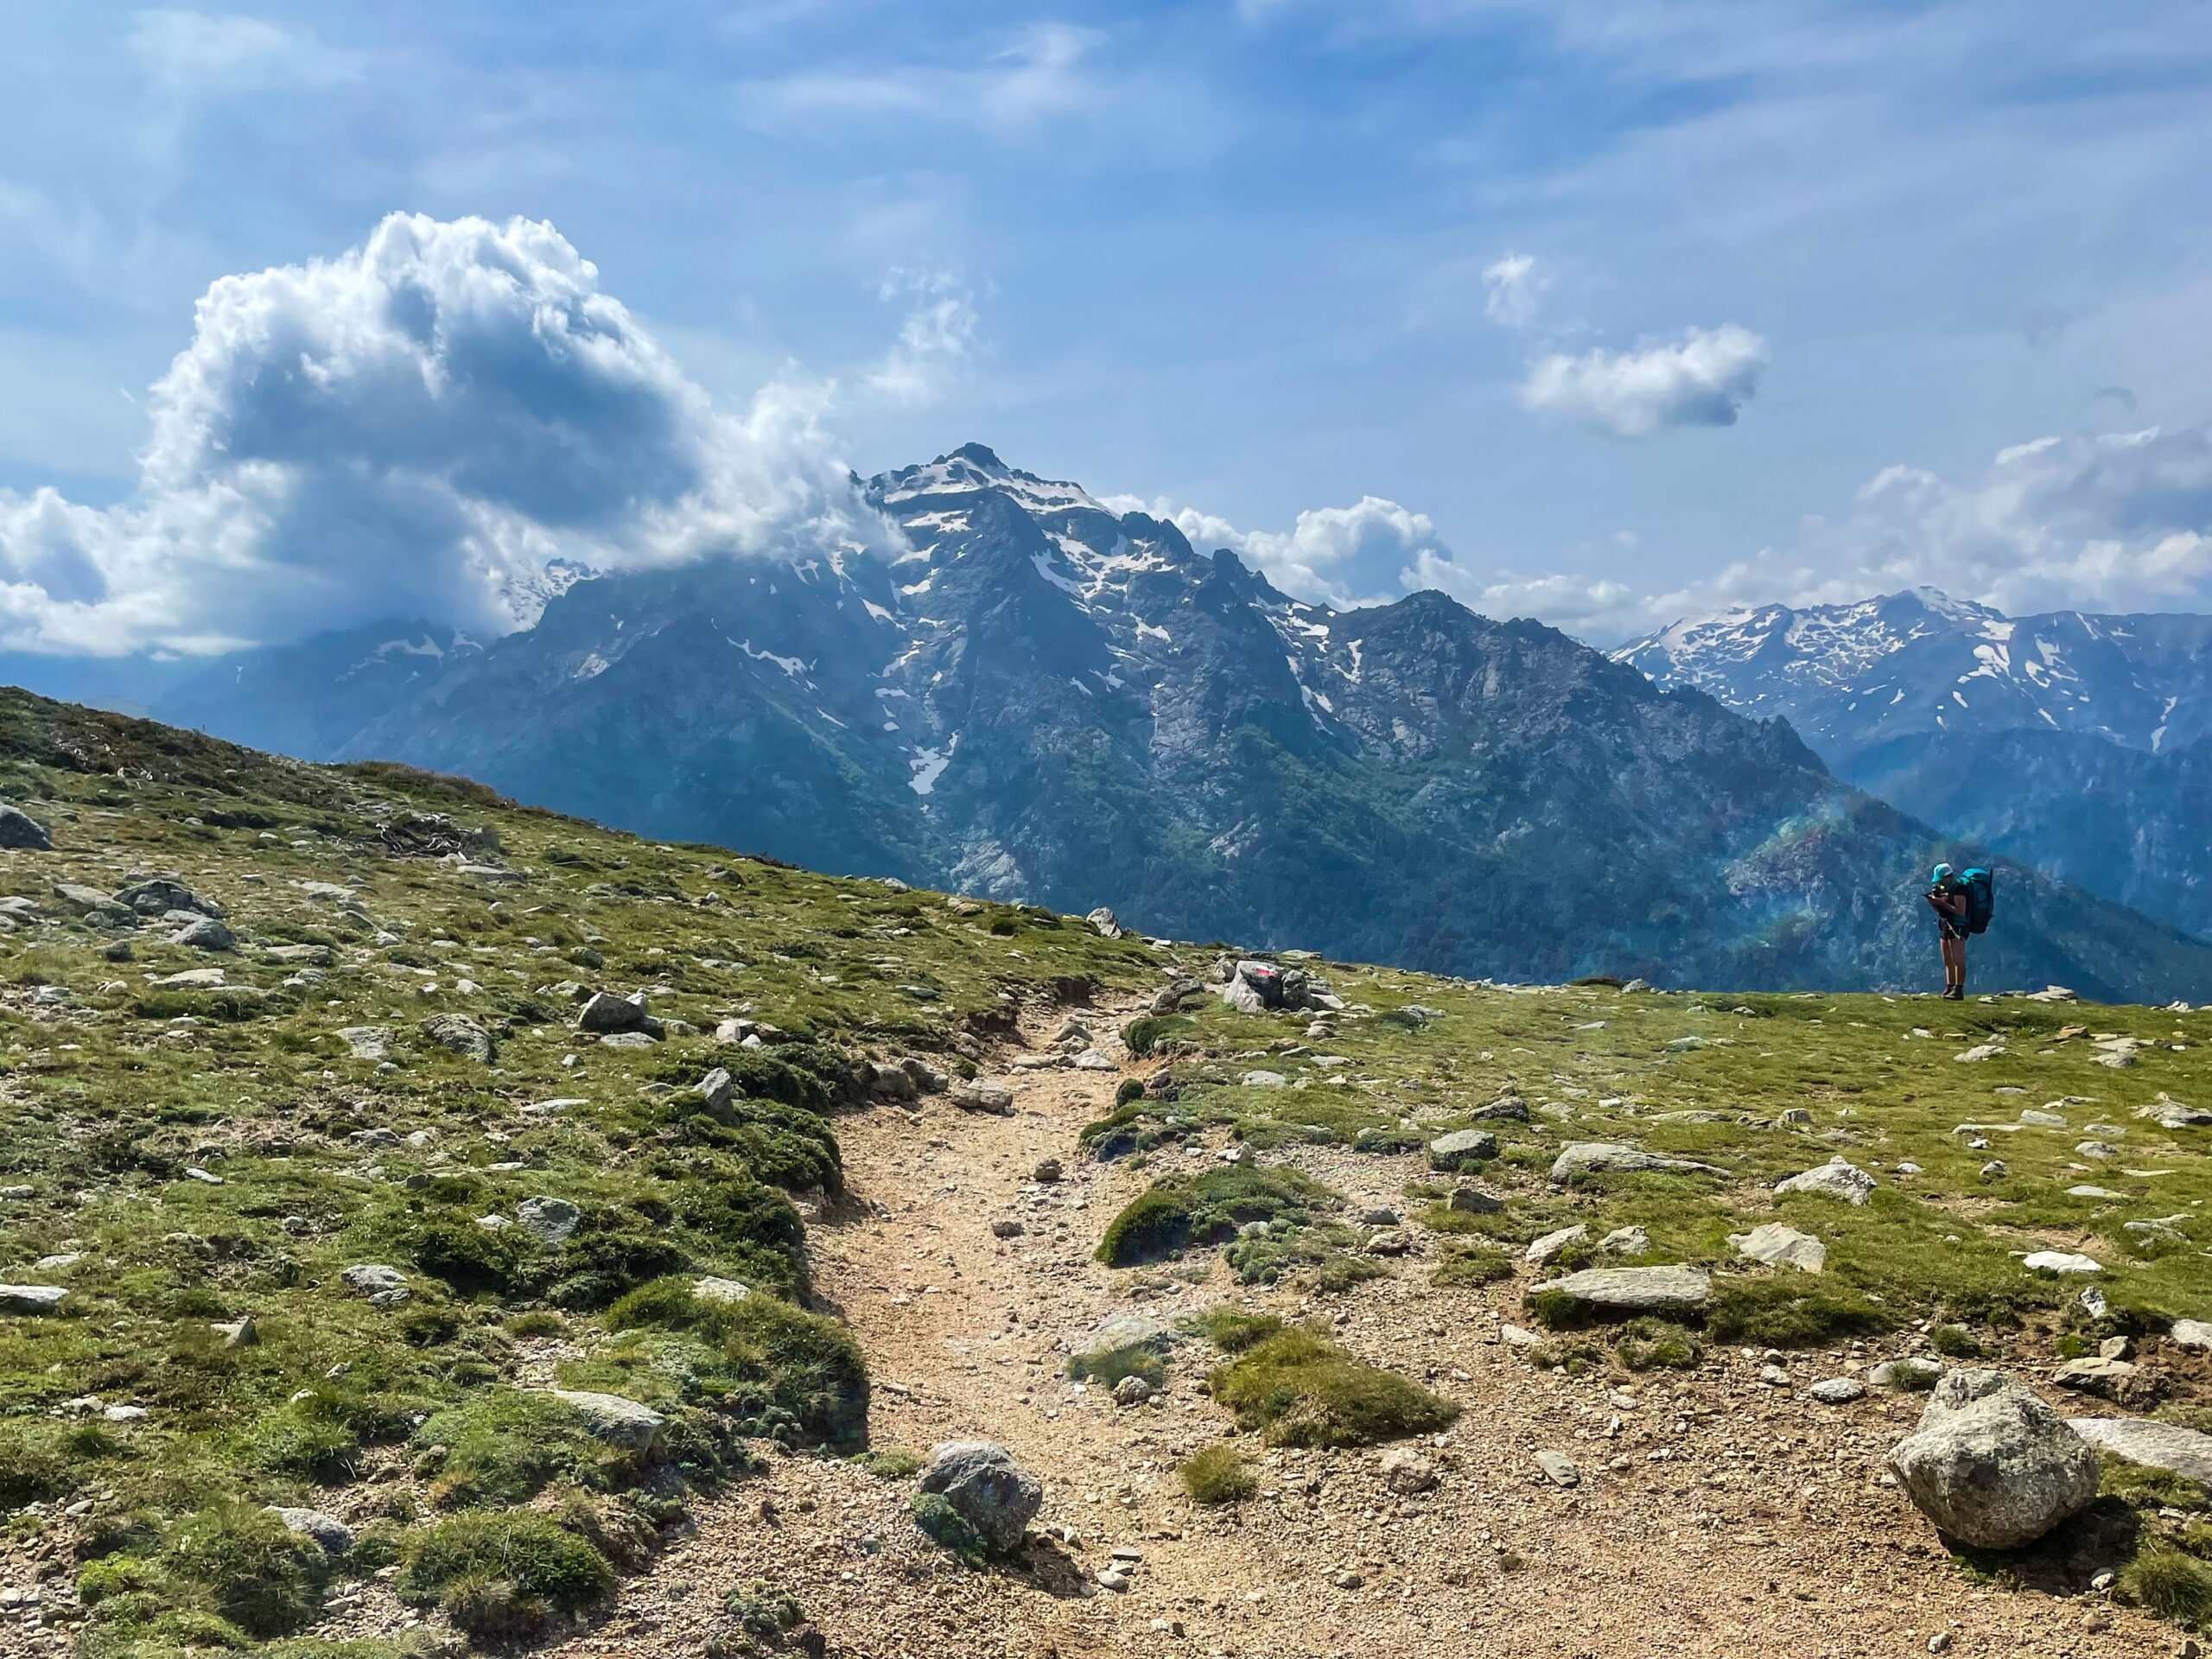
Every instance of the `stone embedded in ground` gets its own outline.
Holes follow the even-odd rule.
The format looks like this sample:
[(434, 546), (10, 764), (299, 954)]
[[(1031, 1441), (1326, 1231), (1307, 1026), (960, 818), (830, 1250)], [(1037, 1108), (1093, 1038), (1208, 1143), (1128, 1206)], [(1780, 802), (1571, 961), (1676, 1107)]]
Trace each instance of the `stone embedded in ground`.
[(1586, 1269), (1533, 1287), (1531, 1294), (1557, 1294), (1591, 1309), (1629, 1313), (1701, 1309), (1711, 1300), (1711, 1280), (1704, 1271), (1682, 1265)]
[(389, 1028), (378, 1027), (351, 1027), (339, 1029), (335, 1034), (348, 1046), (353, 1058), (371, 1061), (382, 1060), (387, 1057), (391, 1033)]
[(1500, 1214), (1505, 1207), (1502, 1199), (1471, 1185), (1453, 1188), (1447, 1200), (1447, 1207), (1450, 1211), (1473, 1214)]
[(549, 1244), (564, 1243), (576, 1230), (582, 1220), (581, 1208), (568, 1200), (551, 1197), (535, 1197), (523, 1200), (517, 1207), (517, 1216), (522, 1226)]
[(1014, 1110), (1014, 1098), (1011, 1090), (1002, 1084), (982, 1079), (962, 1081), (951, 1088), (949, 1097), (953, 1105), (962, 1110), (1010, 1116)]
[[(1048, 1157), (1039, 1161), (1033, 1171), (1032, 1178), (1036, 1183), (1049, 1185), (1058, 1183), (1063, 1179), (1064, 1170), (1059, 1159)], [(1009, 1095), (1007, 1104), (1010, 1109), (1011, 1099)]]
[(343, 1555), (352, 1548), (354, 1536), (351, 1529), (337, 1518), (324, 1512), (308, 1508), (270, 1505), (269, 1510), (289, 1531), (309, 1538), (332, 1557)]
[(1916, 1431), (1892, 1448), (1888, 1459), (1911, 1500), (1942, 1532), (1974, 1548), (2012, 1548), (2033, 1541), (2094, 1501), (2100, 1487), (2100, 1468), (2093, 1449), (2063, 1419), (2012, 1377), (1993, 1370), (1952, 1371), (1938, 1382)]
[(709, 1111), (721, 1113), (728, 1110), (734, 1096), (734, 1079), (727, 1068), (718, 1066), (709, 1071), (691, 1090)]
[(1648, 1230), (1641, 1225), (1631, 1224), (1615, 1230), (1600, 1240), (1598, 1248), (1602, 1254), (1620, 1256), (1636, 1256), (1649, 1253), (1653, 1247)]
[(1109, 1317), (1096, 1326), (1076, 1347), (1076, 1352), (1085, 1354), (1129, 1351), (1139, 1351), (1159, 1357), (1166, 1357), (1185, 1340), (1182, 1334), (1161, 1321), (1142, 1314), (1123, 1313)]
[(1833, 1198), (1858, 1206), (1866, 1204), (1876, 1186), (1874, 1178), (1839, 1154), (1827, 1163), (1779, 1182), (1775, 1190), (1779, 1194), (1803, 1192)]
[(2175, 1320), (2166, 1333), (2168, 1339), (2183, 1347), (2199, 1351), (2212, 1351), (2212, 1322), (2183, 1319)]
[(2033, 1270), (2062, 1274), (2098, 1274), (2104, 1271), (2102, 1266), (2093, 1259), (2080, 1254), (2048, 1250), (2032, 1252), (2023, 1258), (2023, 1266)]
[(1548, 1265), (1571, 1245), (1586, 1241), (1588, 1237), (1588, 1226), (1583, 1224), (1576, 1224), (1545, 1235), (1532, 1242), (1524, 1251), (1524, 1261), (1538, 1266)]
[(2123, 1397), (2140, 1368), (2123, 1358), (2100, 1355), (2082, 1357), (2061, 1363), (2052, 1372), (2052, 1381), (2061, 1387), (2113, 1400)]
[(1552, 1164), (1549, 1179), (1560, 1184), (1584, 1173), (1658, 1172), (1724, 1174), (1719, 1166), (1694, 1160), (1665, 1156), (1634, 1147), (1609, 1143), (1571, 1143), (1564, 1147)]
[(1024, 1236), (1026, 1230), (1024, 1224), (1015, 1219), (1004, 1217), (993, 1220), (989, 1227), (994, 1236), (1002, 1240), (1008, 1240)]
[(1442, 1169), (1456, 1168), (1464, 1160), (1487, 1160), (1497, 1156), (1498, 1143), (1496, 1135), (1486, 1131), (1466, 1128), (1445, 1134), (1428, 1142), (1427, 1154), (1432, 1166)]
[(1473, 1111), (1471, 1116), (1478, 1121), (1503, 1121), (1526, 1122), (1530, 1121), (1529, 1109), (1524, 1102), (1516, 1097), (1503, 1096)]
[(1441, 1471), (1433, 1459), (1411, 1447), (1394, 1446), (1382, 1452), (1379, 1465), (1385, 1486), (1392, 1491), (1407, 1496), (1433, 1491), (1440, 1484)]
[(2094, 1448), (2139, 1465), (2165, 1470), (2202, 1484), (2212, 1485), (2212, 1436), (2170, 1423), (2142, 1419), (2068, 1419), (2069, 1426)]
[(480, 1022), (467, 1014), (449, 1013), (435, 1015), (423, 1023), (421, 1029), (425, 1039), (434, 1046), (461, 1057), (489, 1064), (494, 1054), (493, 1040), (488, 1030)]
[(693, 1281), (692, 1293), (697, 1300), (711, 1303), (733, 1304), (744, 1300), (753, 1294), (749, 1287), (736, 1280), (714, 1275), (702, 1275)]
[(1788, 1224), (1777, 1222), (1761, 1224), (1747, 1234), (1731, 1234), (1728, 1240), (1741, 1255), (1777, 1267), (1785, 1266), (1809, 1273), (1821, 1273), (1825, 1264), (1826, 1247), (1820, 1240)]
[(226, 924), (211, 917), (197, 917), (182, 925), (168, 938), (169, 944), (215, 951), (229, 951), (236, 946), (236, 938)]
[(1116, 1405), (1124, 1407), (1141, 1404), (1150, 1400), (1154, 1391), (1152, 1384), (1141, 1376), (1133, 1374), (1122, 1377), (1114, 1387), (1112, 1396)]
[(1009, 1554), (1020, 1546), (1026, 1528), (1043, 1506), (1043, 1487), (1035, 1477), (1021, 1467), (1003, 1446), (986, 1440), (943, 1442), (936, 1446), (918, 1484), (922, 1493), (941, 1495), (995, 1554)]
[(404, 1274), (385, 1264), (359, 1264), (345, 1268), (340, 1278), (350, 1290), (366, 1298), (372, 1305), (382, 1307), (396, 1306), (411, 1299), (412, 1293)]
[(1572, 1488), (1580, 1483), (1580, 1472), (1573, 1462), (1563, 1453), (1555, 1450), (1543, 1449), (1535, 1452), (1535, 1459), (1544, 1474), (1554, 1484), (1561, 1488)]
[(1861, 1398), (1866, 1393), (1866, 1386), (1855, 1378), (1840, 1377), (1823, 1380), (1810, 1386), (1806, 1392), (1814, 1399), (1824, 1404), (1837, 1405), (1848, 1403)]
[(0, 1313), (20, 1314), (41, 1314), (56, 1311), (67, 1293), (65, 1287), (32, 1285), (0, 1285)]
[(887, 1063), (874, 1063), (868, 1067), (869, 1091), (874, 1097), (899, 1101), (910, 1101), (918, 1098), (919, 1090), (913, 1079), (902, 1065)]
[(42, 851), (51, 849), (52, 842), (48, 830), (20, 808), (10, 803), (0, 802), (0, 849)]
[(649, 1448), (658, 1440), (667, 1420), (657, 1410), (622, 1396), (601, 1392), (554, 1389), (547, 1392), (578, 1414), (588, 1433), (603, 1443), (631, 1450)]
[(1243, 1073), (1241, 1079), (1243, 1086), (1252, 1088), (1277, 1088), (1284, 1086), (1287, 1080), (1284, 1074), (1272, 1071), (1253, 1070)]
[(1391, 1229), (1376, 1232), (1367, 1239), (1363, 1248), (1368, 1254), (1379, 1256), (1402, 1256), (1408, 1253), (1411, 1248), (1411, 1241), (1402, 1230)]

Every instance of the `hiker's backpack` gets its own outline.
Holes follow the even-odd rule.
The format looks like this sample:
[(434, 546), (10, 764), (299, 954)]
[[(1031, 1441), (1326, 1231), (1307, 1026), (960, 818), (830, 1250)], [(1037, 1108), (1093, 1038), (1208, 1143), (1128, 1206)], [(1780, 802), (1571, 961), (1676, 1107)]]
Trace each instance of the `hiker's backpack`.
[(1993, 912), (1993, 877), (1990, 869), (1971, 867), (1963, 872), (1961, 877), (1967, 901), (1965, 925), (1968, 933), (1979, 935), (1987, 931)]

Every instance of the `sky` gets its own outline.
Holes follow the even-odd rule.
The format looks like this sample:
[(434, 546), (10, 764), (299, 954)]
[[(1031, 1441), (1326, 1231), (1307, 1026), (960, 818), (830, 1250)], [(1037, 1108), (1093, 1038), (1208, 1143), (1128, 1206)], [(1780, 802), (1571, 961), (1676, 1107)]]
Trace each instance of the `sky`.
[(1728, 604), (1849, 599), (1923, 582), (2011, 608), (2212, 610), (2212, 27), (2193, 0), (1811, 3), (1812, 0), (1195, 0), (1181, 4), (741, 0), (143, 9), (80, 2), (10, 7), (0, 67), (0, 652), (66, 658), (214, 652), (403, 612), (494, 631), (528, 615), (531, 572), (556, 556), (609, 568), (884, 541), (847, 480), (974, 442), (1239, 551), (1294, 594), (1349, 605), (1438, 586), (1492, 615), (1532, 614), (1602, 645)]

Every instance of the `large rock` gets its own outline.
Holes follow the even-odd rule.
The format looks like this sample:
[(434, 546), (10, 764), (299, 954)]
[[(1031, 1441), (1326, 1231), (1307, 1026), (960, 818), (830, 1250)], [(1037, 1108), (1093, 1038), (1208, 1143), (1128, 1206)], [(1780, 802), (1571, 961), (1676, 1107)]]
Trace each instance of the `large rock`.
[(97, 925), (109, 927), (136, 925), (137, 912), (105, 892), (77, 883), (58, 882), (53, 885), (52, 893), (61, 903)]
[(1550, 1179), (1561, 1184), (1582, 1174), (1596, 1173), (1628, 1173), (1653, 1171), (1720, 1174), (1726, 1172), (1710, 1164), (1655, 1154), (1638, 1148), (1607, 1143), (1571, 1143), (1563, 1147), (1551, 1167)]
[(576, 1230), (582, 1220), (582, 1211), (575, 1204), (558, 1198), (540, 1196), (524, 1199), (517, 1206), (517, 1216), (522, 1226), (548, 1244), (563, 1244)]
[(1110, 1316), (1084, 1337), (1077, 1351), (1089, 1354), (1128, 1351), (1139, 1351), (1165, 1358), (1183, 1339), (1181, 1334), (1162, 1322), (1141, 1314), (1127, 1313)]
[(0, 1313), (21, 1314), (40, 1314), (56, 1312), (67, 1293), (65, 1287), (37, 1285), (0, 1285)]
[(1711, 1281), (1704, 1271), (1683, 1265), (1585, 1269), (1535, 1287), (1530, 1293), (1556, 1294), (1594, 1312), (1636, 1313), (1699, 1310), (1710, 1302)]
[(390, 1308), (410, 1300), (412, 1294), (405, 1275), (390, 1265), (372, 1263), (353, 1265), (342, 1271), (341, 1280), (350, 1290), (366, 1298), (373, 1306)]
[(1839, 1154), (1826, 1164), (1781, 1181), (1775, 1189), (1778, 1195), (1800, 1192), (1821, 1195), (1856, 1205), (1866, 1205), (1876, 1185), (1874, 1179)]
[(236, 939), (230, 928), (222, 921), (211, 917), (200, 916), (180, 926), (166, 941), (170, 944), (213, 951), (228, 951), (235, 948)]
[(548, 1392), (576, 1412), (593, 1437), (606, 1444), (631, 1450), (649, 1449), (658, 1441), (667, 1419), (657, 1410), (625, 1397), (600, 1392), (555, 1389)]
[(51, 850), (52, 843), (48, 830), (13, 804), (0, 802), (0, 849), (30, 850)]
[(391, 1033), (388, 1027), (351, 1027), (340, 1029), (334, 1033), (348, 1046), (353, 1059), (379, 1061), (387, 1058)]
[(422, 1023), (421, 1029), (425, 1039), (434, 1046), (461, 1057), (487, 1063), (493, 1058), (493, 1041), (488, 1030), (474, 1018), (462, 1014), (448, 1013), (435, 1015)]
[(2134, 1463), (2171, 1471), (2202, 1484), (2212, 1485), (2212, 1436), (2172, 1424), (2142, 1419), (2068, 1419), (2068, 1426), (2093, 1447)]
[(1020, 1548), (1027, 1526), (1042, 1508), (1043, 1489), (1037, 1478), (1020, 1467), (1005, 1448), (989, 1441), (958, 1441), (937, 1444), (918, 1483), (921, 1492), (941, 1495), (995, 1554), (1007, 1554)]
[(156, 877), (130, 884), (117, 892), (114, 900), (148, 918), (165, 918), (172, 912), (183, 911), (219, 918), (224, 913), (222, 906), (203, 897), (174, 879)]
[(353, 1548), (353, 1533), (343, 1522), (327, 1513), (307, 1508), (271, 1505), (268, 1510), (291, 1532), (310, 1538), (332, 1557), (341, 1556)]
[(1768, 1223), (1753, 1229), (1749, 1234), (1729, 1235), (1729, 1242), (1741, 1255), (1774, 1266), (1786, 1266), (1816, 1274), (1823, 1270), (1827, 1247), (1815, 1237), (1783, 1223)]
[(2089, 1504), (2099, 1492), (2100, 1468), (2089, 1444), (2053, 1410), (2012, 1377), (1993, 1370), (1950, 1371), (1937, 1382), (1916, 1431), (1892, 1448), (1888, 1459), (1911, 1500), (1942, 1531), (1974, 1548), (2009, 1548), (2031, 1542)]
[(1438, 1137), (1428, 1143), (1427, 1153), (1432, 1167), (1443, 1171), (1457, 1170), (1466, 1160), (1486, 1160), (1497, 1157), (1499, 1143), (1494, 1133), (1465, 1128)]
[(575, 1028), (582, 1032), (604, 1033), (642, 1031), (649, 1016), (648, 1001), (641, 992), (625, 998), (603, 990), (594, 993), (580, 1007)]
[(962, 1110), (1010, 1116), (1015, 1109), (1012, 1090), (1002, 1084), (981, 1078), (960, 1082), (951, 1088), (949, 1097), (952, 1104)]
[(1110, 939), (1117, 939), (1122, 937), (1122, 931), (1114, 912), (1109, 907), (1099, 906), (1087, 914), (1086, 920), (1092, 928), (1103, 937)]

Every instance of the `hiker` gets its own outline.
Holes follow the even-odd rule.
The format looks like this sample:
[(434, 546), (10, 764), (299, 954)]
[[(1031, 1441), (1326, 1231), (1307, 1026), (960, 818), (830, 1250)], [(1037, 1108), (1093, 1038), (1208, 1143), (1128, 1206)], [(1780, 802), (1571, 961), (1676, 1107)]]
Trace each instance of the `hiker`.
[(1993, 907), (1993, 880), (1990, 871), (1977, 868), (1956, 874), (1948, 862), (1936, 865), (1925, 899), (1936, 915), (1945, 978), (1944, 1000), (1965, 999), (1966, 941), (1970, 934), (1986, 931)]

